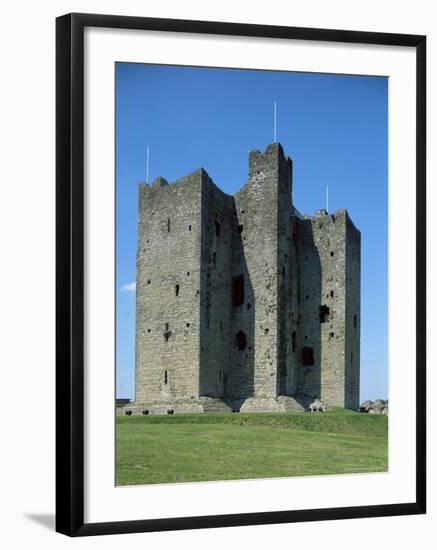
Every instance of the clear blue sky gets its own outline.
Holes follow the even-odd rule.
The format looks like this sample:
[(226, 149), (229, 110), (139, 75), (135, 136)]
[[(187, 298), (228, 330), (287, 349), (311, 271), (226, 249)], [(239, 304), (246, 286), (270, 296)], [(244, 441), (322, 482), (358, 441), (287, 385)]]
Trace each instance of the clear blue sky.
[(145, 147), (150, 146), (150, 181), (159, 174), (171, 182), (203, 165), (218, 187), (233, 194), (245, 183), (248, 173), (248, 150), (263, 149), (273, 141), (273, 100), (277, 101), (277, 137), (294, 164), (293, 201), (301, 213), (312, 213), (325, 206), (325, 187), (329, 184), (329, 211), (346, 207), (362, 236), (361, 399), (387, 398), (387, 211), (388, 203), (387, 172), (387, 78), (373, 77), (226, 69), (197, 68), (118, 63), (116, 67), (116, 299), (116, 344), (117, 397), (134, 397), (135, 303), (134, 289), (137, 228), (137, 203), (138, 183), (145, 180)]

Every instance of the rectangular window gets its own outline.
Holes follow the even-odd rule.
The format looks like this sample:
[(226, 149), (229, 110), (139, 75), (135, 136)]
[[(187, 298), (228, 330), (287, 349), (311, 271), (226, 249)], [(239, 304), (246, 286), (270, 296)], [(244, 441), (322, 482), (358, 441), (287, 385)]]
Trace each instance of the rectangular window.
[(215, 228), (216, 236), (219, 237), (220, 237), (221, 230), (221, 226), (219, 222), (216, 219), (215, 222)]
[(244, 274), (232, 278), (232, 300), (233, 306), (239, 306), (243, 304), (245, 296), (244, 289)]
[(329, 318), (330, 311), (329, 307), (325, 305), (321, 305), (319, 309), (319, 313), (320, 323), (325, 323)]
[(313, 348), (309, 347), (303, 347), (302, 350), (302, 365), (305, 366), (313, 366), (314, 364), (314, 355)]
[(170, 218), (168, 218), (167, 223), (167, 231), (170, 232)]

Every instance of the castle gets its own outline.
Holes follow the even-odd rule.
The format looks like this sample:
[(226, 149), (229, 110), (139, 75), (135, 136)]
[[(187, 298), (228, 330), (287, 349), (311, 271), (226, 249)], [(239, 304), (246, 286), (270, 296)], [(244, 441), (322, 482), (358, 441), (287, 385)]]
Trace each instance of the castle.
[(136, 400), (129, 408), (133, 413), (154, 414), (212, 411), (273, 412), (305, 409), (315, 398), (322, 398), (329, 407), (359, 408), (360, 334), (360, 235), (345, 209), (331, 214), (321, 209), (313, 216), (301, 216), (292, 203), (292, 163), (278, 142), (268, 146), (265, 152), (251, 151), (249, 155), (249, 179), (234, 196), (222, 192), (202, 168), (170, 184), (159, 176), (151, 185), (141, 184), (139, 190), (139, 213), (136, 276)]

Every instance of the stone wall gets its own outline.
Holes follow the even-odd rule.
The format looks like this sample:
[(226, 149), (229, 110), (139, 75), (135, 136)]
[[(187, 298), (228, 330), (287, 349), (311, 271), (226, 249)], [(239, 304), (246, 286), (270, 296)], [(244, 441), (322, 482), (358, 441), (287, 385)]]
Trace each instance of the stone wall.
[(201, 277), (200, 322), (200, 390), (200, 396), (224, 398), (224, 388), (229, 376), (230, 362), (230, 349), (229, 342), (232, 336), (231, 331), (231, 282), (233, 217), (234, 213), (233, 199), (220, 190), (205, 173), (203, 178), (202, 195)]
[(349, 217), (346, 212), (346, 298), (345, 339), (345, 406), (346, 408), (357, 409), (359, 405), (360, 371), (360, 338), (361, 318), (360, 313), (361, 291), (361, 235)]
[(296, 220), (295, 235), (297, 250), (299, 287), (298, 292), (298, 326), (296, 343), (297, 363), (297, 393), (299, 397), (310, 402), (313, 398), (321, 396), (321, 334), (319, 317), (322, 293), (320, 256), (314, 240), (313, 223), (311, 218)]
[(159, 402), (170, 406), (174, 400), (181, 399), (196, 400), (199, 394), (200, 312), (201, 266), (201, 195), (203, 171), (199, 170), (171, 185), (161, 178), (157, 178), (150, 188), (144, 184), (140, 186), (137, 261), (136, 296), (136, 403), (148, 403)]
[[(243, 304), (233, 307), (233, 332), (235, 336), (242, 330), (247, 339), (247, 346), (240, 351), (234, 342), (233, 351), (233, 384), (243, 389), (239, 393), (244, 397), (259, 399), (266, 398), (275, 398), (278, 394), (278, 366), (280, 359), (280, 331), (278, 323), (278, 276), (279, 240), (278, 221), (281, 220), (281, 233), (287, 232), (280, 210), (287, 209), (287, 221), (289, 212), (290, 196), (290, 167), (279, 143), (268, 146), (265, 153), (251, 151), (249, 159), (249, 180), (235, 196), (236, 209), (239, 229), (234, 239), (234, 255), (233, 277), (244, 276), (245, 292)], [(280, 207), (280, 197), (287, 203)]]
[[(334, 215), (330, 215), (324, 210), (320, 210), (313, 216), (300, 221), (300, 247), (299, 256), (300, 274), (299, 345), (301, 349), (301, 365), (299, 369), (298, 393), (304, 398), (315, 398), (320, 397), (330, 406), (358, 408), (359, 374), (360, 257), (359, 233), (353, 226), (345, 210), (337, 210)], [(310, 352), (305, 353), (304, 347), (313, 352), (313, 366), (309, 358)]]

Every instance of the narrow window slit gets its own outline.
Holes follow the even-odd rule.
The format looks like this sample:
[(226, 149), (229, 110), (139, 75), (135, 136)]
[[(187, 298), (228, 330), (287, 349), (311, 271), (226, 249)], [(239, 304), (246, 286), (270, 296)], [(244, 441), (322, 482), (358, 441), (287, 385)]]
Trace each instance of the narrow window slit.
[(239, 331), (236, 335), (235, 339), (235, 343), (237, 348), (239, 351), (243, 351), (246, 347), (247, 343), (247, 339), (245, 333), (241, 331)]
[(292, 351), (293, 353), (296, 352), (297, 342), (297, 336), (296, 331), (293, 331), (292, 334)]
[(319, 309), (319, 315), (320, 323), (325, 323), (329, 318), (330, 311), (329, 307), (325, 305), (321, 305)]
[(244, 289), (244, 274), (232, 278), (232, 300), (233, 306), (239, 306), (243, 304), (245, 296)]

